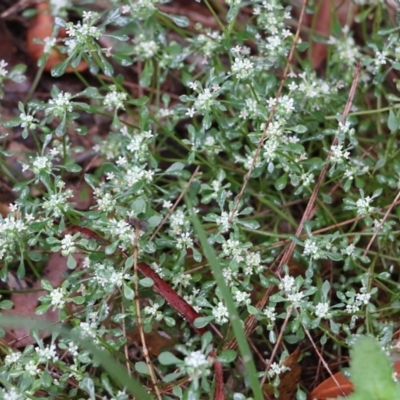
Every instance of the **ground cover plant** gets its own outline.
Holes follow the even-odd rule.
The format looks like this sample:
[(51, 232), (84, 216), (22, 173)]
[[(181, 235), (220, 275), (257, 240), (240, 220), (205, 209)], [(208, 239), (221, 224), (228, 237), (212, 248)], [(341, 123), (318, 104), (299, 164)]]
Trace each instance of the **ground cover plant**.
[[(352, 385), (338, 369), (349, 367), (349, 350), (357, 343), (351, 370), (355, 385), (354, 399), (362, 397), (363, 364), (383, 365), (377, 386), (387, 393), (397, 393), (389, 363), (378, 347), (394, 357), (398, 342), (399, 292), (398, 254), (400, 178), (398, 134), (400, 125), (399, 38), (400, 15), (396, 1), (210, 1), (52, 0), (48, 2), (3, 2), (0, 33), (10, 40), (0, 50), (1, 117), (0, 168), (0, 331), (1, 335), (0, 398), (8, 400), (56, 398), (61, 399), (287, 399), (326, 398), (316, 385), (330, 376), (328, 395), (334, 399), (352, 392)], [(373, 353), (363, 358), (369, 345)]]

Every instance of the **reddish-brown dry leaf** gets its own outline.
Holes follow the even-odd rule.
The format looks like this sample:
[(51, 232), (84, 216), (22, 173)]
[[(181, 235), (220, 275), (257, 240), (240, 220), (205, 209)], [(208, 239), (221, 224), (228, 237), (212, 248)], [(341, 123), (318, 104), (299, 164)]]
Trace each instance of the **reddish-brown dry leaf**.
[[(37, 43), (33, 39), (39, 39), (43, 42), (45, 38), (52, 37), (52, 33), (54, 22), (54, 17), (48, 12), (49, 6), (48, 2), (43, 2), (36, 5), (36, 8), (39, 13), (33, 20), (27, 32), (27, 47), (28, 53), (32, 59), (36, 61), (44, 54), (43, 50), (44, 48), (43, 44)], [(45, 66), (45, 71), (49, 71), (56, 65), (65, 60), (66, 56), (53, 49), (51, 51)], [(65, 72), (82, 71), (86, 70), (88, 66), (86, 62), (82, 61), (76, 68), (68, 67)], [(60, 29), (59, 38), (65, 37), (66, 35), (65, 29)]]
[[(200, 315), (193, 308), (193, 307), (177, 294), (175, 290), (172, 289), (170, 285), (165, 282), (150, 266), (141, 262), (137, 266), (139, 271), (146, 277), (152, 279), (154, 283), (153, 287), (167, 302), (167, 303), (185, 318), (191, 325), (194, 330), (201, 336), (206, 332), (206, 328), (197, 328), (194, 326), (194, 322)], [(84, 228), (75, 225), (71, 228), (105, 244), (109, 244), (109, 241), (101, 237), (90, 229)], [(127, 253), (122, 253), (127, 257)]]
[(314, 389), (311, 393), (308, 398), (310, 400), (319, 400), (334, 399), (338, 397), (350, 394), (353, 390), (353, 386), (349, 379), (343, 376), (342, 372), (339, 372), (333, 375), (338, 383), (339, 383), (340, 387), (337, 386), (332, 377), (330, 377), (324, 381)]
[[(215, 388), (213, 400), (224, 400), (225, 398), (224, 387), (223, 372), (223, 368), (221, 362), (217, 361), (214, 362), (215, 380)], [(215, 350), (213, 350), (210, 354), (211, 357), (216, 358), (217, 356), (215, 352)]]
[[(324, 381), (313, 390), (308, 397), (308, 400), (320, 400), (335, 399), (341, 396), (347, 395), (351, 394), (353, 390), (353, 386), (349, 379), (343, 376), (344, 375), (340, 372), (333, 375), (341, 387), (337, 386), (332, 377), (330, 377)], [(394, 370), (398, 377), (400, 374), (400, 359), (394, 363)]]

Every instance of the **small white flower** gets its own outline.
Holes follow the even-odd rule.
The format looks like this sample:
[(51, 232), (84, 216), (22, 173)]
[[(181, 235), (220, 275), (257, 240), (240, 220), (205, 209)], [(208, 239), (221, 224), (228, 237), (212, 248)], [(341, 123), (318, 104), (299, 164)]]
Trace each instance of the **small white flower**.
[(329, 304), (326, 302), (321, 302), (317, 304), (315, 311), (315, 315), (319, 318), (328, 318), (329, 316)]
[(172, 206), (173, 205), (171, 201), (164, 200), (163, 203), (162, 207), (168, 209), (170, 209)]
[(284, 290), (284, 292), (289, 293), (293, 291), (295, 287), (295, 282), (294, 277), (287, 275), (285, 275), (281, 282), (280, 281), (279, 288), (280, 290)]
[(288, 370), (289, 368), (283, 365), (281, 366), (277, 363), (273, 362), (275, 363), (272, 363), (268, 372), (268, 376), (272, 379), (275, 375), (279, 375), (284, 372)]
[(371, 203), (373, 199), (369, 196), (357, 200), (356, 204), (357, 208), (357, 215), (363, 216), (369, 214), (374, 211), (374, 207), (370, 206), (370, 202)]
[(236, 75), (238, 79), (247, 79), (251, 77), (253, 75), (254, 71), (254, 67), (253, 63), (251, 63), (249, 59), (245, 58), (244, 59), (237, 57), (236, 57), (232, 66), (232, 73)]
[(6, 77), (6, 76), (8, 72), (5, 68), (8, 64), (8, 63), (3, 60), (1, 60), (0, 63), (0, 77)]
[(127, 159), (125, 157), (121, 156), (119, 156), (117, 161), (116, 162), (117, 165), (122, 166), (120, 165), (125, 165), (127, 163)]
[(34, 360), (31, 359), (26, 365), (25, 363), (25, 371), (32, 376), (34, 376), (38, 375), (41, 370), (38, 367)]
[(358, 293), (356, 296), (356, 302), (359, 302), (357, 303), (367, 305), (369, 303), (371, 296), (371, 294), (367, 293)]
[(246, 305), (250, 304), (251, 300), (250, 299), (250, 294), (243, 291), (237, 290), (234, 294), (235, 299), (237, 303)]
[(76, 250), (76, 246), (75, 248), (74, 243), (72, 235), (68, 234), (64, 236), (64, 237), (61, 241), (62, 256), (66, 256), (75, 252)]
[(339, 144), (341, 145), (335, 145), (331, 146), (331, 162), (333, 163), (342, 164), (344, 161), (349, 159), (350, 154), (347, 150), (343, 150), (343, 145)]
[(216, 307), (212, 310), (212, 313), (215, 318), (216, 324), (217, 322), (220, 326), (221, 325), (225, 323), (229, 321), (228, 320), (229, 315), (227, 307), (220, 301)]
[(59, 358), (56, 352), (56, 348), (54, 344), (52, 344), (42, 348), (36, 347), (35, 350), (36, 352), (39, 356), (40, 362), (48, 362), (48, 361), (52, 362), (56, 362)]
[(274, 322), (276, 319), (277, 315), (274, 307), (267, 307), (263, 310), (263, 314), (272, 322)]
[(190, 236), (190, 234), (189, 232), (185, 232), (180, 234), (180, 237), (177, 238), (177, 242), (176, 245), (177, 249), (182, 249), (193, 246), (193, 240)]
[(125, 109), (124, 107), (124, 103), (127, 99), (127, 93), (123, 92), (119, 92), (117, 91), (115, 86), (111, 85), (110, 87), (111, 91), (105, 96), (104, 101), (105, 106), (109, 108), (121, 109)]
[(65, 289), (60, 287), (53, 290), (49, 295), (51, 299), (51, 303), (54, 307), (55, 308), (60, 309), (64, 307), (66, 300), (66, 293)]
[(57, 43), (57, 39), (52, 37), (47, 37), (43, 39), (44, 45), (43, 52), (46, 54), (50, 53), (52, 49), (56, 44)]
[(212, 364), (201, 351), (192, 351), (184, 360), (185, 369), (191, 380), (199, 379), (199, 378), (207, 376), (211, 373), (210, 368)]
[(22, 355), (21, 352), (15, 351), (17, 352), (13, 352), (7, 355), (4, 360), (5, 365), (10, 365), (16, 363), (20, 359)]
[(196, 111), (194, 108), (188, 108), (185, 114), (186, 115), (187, 115), (191, 118), (195, 115)]

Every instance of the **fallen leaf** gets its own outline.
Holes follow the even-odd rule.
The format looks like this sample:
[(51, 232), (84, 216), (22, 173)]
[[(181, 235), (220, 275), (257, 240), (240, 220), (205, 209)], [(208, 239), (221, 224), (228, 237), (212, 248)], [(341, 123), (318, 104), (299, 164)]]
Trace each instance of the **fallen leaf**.
[[(332, 377), (330, 377), (325, 380), (312, 391), (308, 397), (308, 400), (321, 400), (336, 399), (342, 396), (347, 396), (353, 392), (353, 386), (351, 382), (348, 378), (344, 377), (342, 373), (339, 372), (333, 375), (339, 385), (337, 385)], [(395, 362), (393, 367), (398, 377), (400, 374), (400, 360)]]
[[(297, 385), (300, 379), (301, 372), (301, 368), (298, 363), (298, 359), (300, 355), (300, 346), (295, 351), (288, 356), (281, 364), (289, 368), (290, 369), (286, 371), (280, 375), (280, 382), (278, 387), (279, 395), (279, 400), (292, 400), (295, 396), (295, 392), (297, 389)], [(270, 398), (274, 398), (274, 389), (269, 384), (264, 390)]]
[[(41, 281), (36, 281), (30, 291), (26, 293), (13, 293), (10, 299), (14, 304), (13, 309), (3, 310), (1, 314), (26, 317), (34, 316), (37, 321), (37, 319), (49, 322), (58, 321), (58, 310), (52, 310), (52, 306), (45, 314), (39, 316), (35, 314), (35, 310), (39, 303), (39, 297), (44, 296), (47, 292), (41, 289)], [(54, 288), (60, 286), (64, 279), (64, 274), (68, 269), (67, 262), (67, 258), (58, 253), (53, 253), (49, 259), (43, 274), (42, 278), (48, 280)], [(29, 335), (29, 329), (20, 328), (6, 330), (5, 338), (1, 339), (9, 345), (17, 348), (26, 346), (37, 342)], [(43, 338), (50, 334), (41, 330), (40, 335)], [(78, 262), (82, 256), (74, 255)]]
[[(147, 333), (145, 331), (144, 335), (147, 348), (150, 354), (154, 356), (158, 356), (163, 350), (169, 348), (177, 342), (167, 335), (156, 331), (152, 331)], [(138, 327), (132, 331), (127, 333), (127, 337), (133, 342), (135, 342), (140, 345), (141, 341), (140, 331)]]

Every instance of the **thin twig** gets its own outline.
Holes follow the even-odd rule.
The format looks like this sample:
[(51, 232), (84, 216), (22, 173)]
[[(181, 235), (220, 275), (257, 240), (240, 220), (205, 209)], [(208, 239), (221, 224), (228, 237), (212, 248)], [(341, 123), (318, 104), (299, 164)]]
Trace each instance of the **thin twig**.
[(135, 298), (136, 314), (138, 323), (138, 327), (140, 335), (143, 351), (143, 355), (145, 359), (152, 382), (156, 395), (159, 400), (162, 400), (161, 394), (159, 389), (157, 385), (157, 381), (155, 373), (149, 355), (148, 349), (146, 343), (141, 316), (140, 304), (139, 291), (139, 285), (138, 262), (138, 244), (139, 232), (140, 230), (138, 224), (135, 228), (134, 249), (134, 266), (135, 288)]
[[(344, 397), (346, 394), (343, 390), (341, 386), (337, 380), (335, 376), (330, 369), (329, 366), (324, 359), (322, 355), (319, 351), (308, 329), (302, 324), (303, 328), (313, 347), (319, 359), (325, 368), (328, 372), (334, 382), (341, 391)], [(299, 314), (297, 309), (296, 308), (296, 313), (297, 313), (299, 318), (300, 318)]]
[[(299, 238), (302, 233), (305, 222), (312, 218), (317, 208), (314, 205), (318, 194), (329, 168), (329, 161), (331, 157), (332, 151), (330, 150), (327, 157), (325, 166), (322, 169), (312, 193), (297, 230), (295, 236)], [(346, 105), (341, 118), (342, 123), (344, 123), (351, 108), (359, 78), (362, 64), (358, 63)], [(291, 257), (295, 248), (296, 244), (293, 240), (289, 245), (288, 248), (283, 257), (277, 271), (279, 274), (283, 265), (287, 264)], [(331, 145), (331, 147), (337, 144), (339, 138), (335, 137)]]

